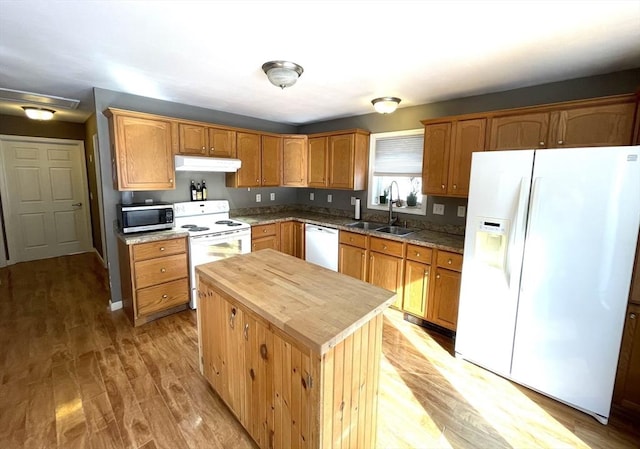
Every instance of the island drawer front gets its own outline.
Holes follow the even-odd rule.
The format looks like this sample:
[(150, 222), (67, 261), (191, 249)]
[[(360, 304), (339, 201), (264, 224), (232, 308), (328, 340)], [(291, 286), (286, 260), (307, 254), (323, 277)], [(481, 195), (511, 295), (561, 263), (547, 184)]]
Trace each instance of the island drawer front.
[(188, 303), (189, 301), (189, 287), (188, 278), (185, 278), (141, 289), (137, 291), (137, 311), (138, 315), (144, 315), (152, 313), (172, 307)]
[(189, 276), (188, 275), (187, 255), (185, 253), (165, 257), (136, 262), (134, 266), (136, 289), (144, 288), (153, 285), (167, 282)]
[(433, 249), (417, 245), (408, 244), (406, 257), (407, 259), (428, 264), (432, 264), (432, 255)]
[(275, 235), (277, 234), (278, 223), (273, 223), (271, 224), (259, 225), (251, 227), (252, 238), (259, 238), (259, 237)]
[(177, 239), (172, 239), (136, 244), (133, 247), (133, 257), (134, 261), (146, 260), (159, 257), (186, 252), (186, 238), (179, 238)]
[(386, 239), (374, 237), (370, 237), (370, 250), (373, 251), (390, 255), (399, 257), (403, 257), (403, 243)]
[(362, 248), (366, 250), (367, 237), (366, 235), (344, 231), (340, 231), (339, 235), (339, 239), (340, 243)]
[(460, 254), (452, 253), (444, 251), (439, 250), (437, 254), (437, 265), (440, 267), (451, 270), (461, 272), (462, 266), (463, 256)]

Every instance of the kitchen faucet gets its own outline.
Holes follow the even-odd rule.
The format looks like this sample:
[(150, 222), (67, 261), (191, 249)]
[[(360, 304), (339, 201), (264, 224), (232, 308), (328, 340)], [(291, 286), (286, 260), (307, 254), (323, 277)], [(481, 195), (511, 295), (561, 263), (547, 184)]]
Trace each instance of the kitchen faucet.
[(389, 188), (389, 218), (388, 222), (389, 226), (392, 226), (398, 219), (397, 217), (393, 218), (393, 202), (394, 204), (393, 195), (393, 186), (395, 183), (397, 194), (398, 192), (398, 199), (394, 201), (398, 202), (399, 196), (399, 189), (398, 185), (396, 181), (392, 181)]

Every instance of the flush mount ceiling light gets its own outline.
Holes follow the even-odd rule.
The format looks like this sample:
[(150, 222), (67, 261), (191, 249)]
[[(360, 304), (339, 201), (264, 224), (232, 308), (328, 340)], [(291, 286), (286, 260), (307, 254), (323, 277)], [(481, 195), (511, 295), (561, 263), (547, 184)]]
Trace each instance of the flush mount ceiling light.
[(25, 113), (28, 118), (36, 120), (52, 120), (55, 111), (47, 109), (42, 108), (30, 107), (23, 107)]
[(303, 72), (303, 67), (293, 62), (283, 61), (271, 61), (263, 64), (262, 68), (271, 83), (276, 86), (281, 87), (282, 89), (294, 85)]
[(401, 99), (396, 97), (381, 97), (373, 100), (371, 102), (373, 105), (375, 110), (379, 113), (384, 114), (388, 114), (392, 113), (397, 109), (398, 105), (401, 101)]

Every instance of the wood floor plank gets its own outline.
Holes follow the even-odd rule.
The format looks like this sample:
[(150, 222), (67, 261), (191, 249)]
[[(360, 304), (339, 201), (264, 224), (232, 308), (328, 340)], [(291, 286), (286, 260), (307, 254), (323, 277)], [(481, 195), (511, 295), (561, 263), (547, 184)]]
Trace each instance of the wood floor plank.
[(57, 443), (55, 409), (52, 384), (52, 379), (49, 378), (37, 383), (33, 383), (29, 385), (29, 401), (27, 409), (26, 422), (25, 428), (27, 437), (24, 445), (25, 449), (39, 449), (45, 447), (55, 447)]
[(150, 424), (150, 430), (154, 441), (159, 449), (166, 449), (185, 448), (189, 447), (183, 437), (174, 419), (162, 398), (158, 396), (154, 396), (146, 401), (142, 402), (140, 406), (147, 420)]
[(62, 447), (68, 446), (73, 447), (78, 444), (84, 443), (87, 433), (87, 426), (83, 408), (81, 392), (75, 369), (75, 364), (72, 360), (63, 364), (57, 365), (52, 368), (53, 395), (55, 406), (55, 414), (57, 437), (58, 445)]

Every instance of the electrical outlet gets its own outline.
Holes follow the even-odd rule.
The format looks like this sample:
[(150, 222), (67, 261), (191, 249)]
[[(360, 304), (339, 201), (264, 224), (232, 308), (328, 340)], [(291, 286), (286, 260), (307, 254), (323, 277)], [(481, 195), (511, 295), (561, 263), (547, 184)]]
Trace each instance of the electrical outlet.
[(443, 204), (439, 204), (435, 203), (433, 205), (433, 214), (436, 215), (444, 215), (444, 212), (445, 208)]
[(355, 205), (356, 203), (356, 197), (353, 197), (352, 195), (351, 200), (351, 205)]
[(309, 198), (312, 202), (314, 199), (314, 194), (312, 191), (309, 195)]
[(256, 202), (261, 202), (261, 194), (256, 194)]
[(327, 197), (327, 202), (330, 203), (332, 202), (332, 194), (328, 194)]
[(270, 193), (270, 200), (273, 201), (275, 200), (276, 196), (276, 194), (274, 193)]
[(460, 217), (465, 217), (466, 211), (466, 207), (464, 206), (458, 206), (457, 211), (457, 216)]

